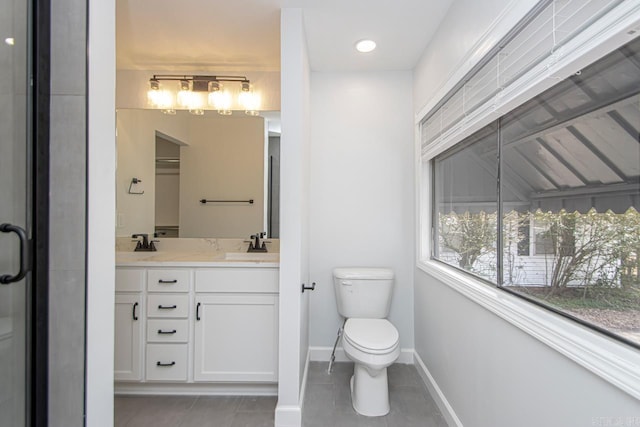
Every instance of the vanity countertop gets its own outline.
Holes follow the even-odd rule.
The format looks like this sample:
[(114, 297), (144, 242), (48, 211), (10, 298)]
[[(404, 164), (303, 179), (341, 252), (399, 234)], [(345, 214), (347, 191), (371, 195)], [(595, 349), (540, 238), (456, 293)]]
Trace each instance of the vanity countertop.
[(180, 267), (279, 267), (279, 253), (260, 253), (209, 251), (168, 251), (146, 252), (126, 252), (118, 251), (116, 254), (116, 266), (120, 267), (131, 266)]
[(221, 239), (209, 238), (205, 239), (191, 238), (184, 238), (162, 239), (155, 240), (158, 250), (153, 252), (134, 252), (135, 242), (126, 237), (116, 239), (116, 266), (121, 267), (279, 267), (279, 241), (271, 238), (269, 242), (270, 252), (247, 252), (248, 243), (242, 239)]

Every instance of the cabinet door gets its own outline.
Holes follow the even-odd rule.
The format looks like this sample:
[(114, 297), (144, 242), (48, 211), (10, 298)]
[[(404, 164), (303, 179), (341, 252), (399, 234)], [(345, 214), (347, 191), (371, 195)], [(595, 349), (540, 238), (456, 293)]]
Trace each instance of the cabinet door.
[(228, 295), (208, 295), (196, 294), (196, 309), (194, 355), (194, 381), (226, 381), (271, 382), (277, 381), (278, 316), (277, 295)]
[(142, 300), (140, 294), (115, 294), (115, 345), (114, 374), (115, 380), (140, 381), (142, 378), (142, 361), (141, 354), (142, 344), (141, 340), (142, 336), (142, 317), (143, 319)]

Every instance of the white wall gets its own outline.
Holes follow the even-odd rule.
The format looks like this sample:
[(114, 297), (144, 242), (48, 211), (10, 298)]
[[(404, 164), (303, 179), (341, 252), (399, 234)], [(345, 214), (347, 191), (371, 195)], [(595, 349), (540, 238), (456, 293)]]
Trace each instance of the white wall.
[[(527, 333), (482, 307), (420, 269), (416, 269), (414, 297), (415, 311), (415, 348), (437, 387), (452, 410), (448, 415), (451, 422), (457, 417), (459, 425), (475, 427), (517, 426), (522, 427), (556, 425), (570, 426), (609, 425), (620, 418), (623, 424), (631, 416), (633, 424), (640, 413), (640, 402)], [(449, 11), (445, 20), (414, 71), (414, 107), (417, 120), (445, 93), (461, 76), (537, 2), (457, 0)]]
[(456, 0), (452, 4), (438, 30), (428, 45), (414, 70), (414, 87), (413, 96), (415, 113), (419, 112), (430, 100), (436, 101), (448, 91), (447, 81), (451, 78), (457, 76), (451, 83), (456, 83), (474, 65), (511, 29), (513, 23), (521, 19), (539, 0)]
[(384, 72), (359, 72), (347, 73), (313, 72), (311, 80), (311, 112), (312, 122), (311, 145), (310, 232), (311, 277), (319, 284), (311, 296), (310, 343), (312, 347), (332, 347), (341, 322), (336, 309), (332, 278), (332, 268), (355, 266), (390, 267), (396, 272), (396, 284), (389, 318), (399, 331), (402, 348), (413, 348), (413, 259), (414, 185), (412, 165), (413, 153), (413, 134), (411, 97), (412, 79), (410, 70)]
[(87, 205), (86, 312), (86, 326), (85, 425), (89, 427), (109, 426), (113, 425), (114, 302), (115, 290), (115, 237), (113, 232), (115, 224), (115, 172), (116, 160), (115, 143), (115, 0), (88, 0), (88, 69), (88, 86), (87, 119), (88, 128), (87, 157)]
[(284, 8), (281, 12), (282, 123), (280, 176), (281, 180), (280, 288), (279, 303), (280, 312), (279, 325), (279, 386), (275, 420), (275, 427), (299, 427), (301, 423), (301, 409), (304, 395), (303, 380), (308, 351), (308, 308), (310, 292), (301, 293), (301, 283), (309, 284), (309, 217), (308, 213), (309, 181), (309, 64), (301, 9)]
[(486, 310), (420, 270), (416, 271), (415, 306), (416, 350), (462, 424), (467, 427), (501, 427), (512, 426), (525, 427), (558, 426), (574, 427), (614, 425), (605, 423), (621, 417), (623, 421), (628, 417), (640, 417), (640, 402), (578, 365), (540, 341)]

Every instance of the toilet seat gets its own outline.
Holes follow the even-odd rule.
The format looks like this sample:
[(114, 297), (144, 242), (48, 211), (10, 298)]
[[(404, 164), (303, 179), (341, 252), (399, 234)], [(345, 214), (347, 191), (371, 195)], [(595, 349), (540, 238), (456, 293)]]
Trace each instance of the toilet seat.
[(399, 333), (393, 324), (385, 319), (371, 319), (349, 318), (345, 324), (343, 338), (353, 347), (365, 353), (378, 355), (390, 353), (397, 349), (399, 342)]

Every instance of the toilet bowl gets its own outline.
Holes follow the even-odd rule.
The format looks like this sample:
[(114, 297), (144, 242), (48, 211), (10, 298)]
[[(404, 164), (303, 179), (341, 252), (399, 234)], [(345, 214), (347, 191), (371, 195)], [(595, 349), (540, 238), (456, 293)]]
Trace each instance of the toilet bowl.
[(352, 405), (355, 411), (366, 416), (382, 416), (387, 414), (390, 409), (388, 391), (387, 367), (396, 361), (400, 354), (399, 343), (399, 335), (397, 330), (387, 319), (359, 319), (349, 318), (345, 324), (343, 336), (343, 348), (348, 358), (354, 362), (354, 373), (351, 379), (351, 389)]
[(354, 362), (354, 373), (351, 379), (351, 391), (352, 405), (355, 411), (366, 416), (384, 416), (390, 411), (387, 373), (387, 369), (399, 356), (399, 333), (392, 323), (386, 319), (389, 313), (394, 280), (393, 270), (385, 268), (336, 268), (333, 272), (337, 306), (339, 314), (347, 319), (342, 334), (342, 344), (347, 357)]

